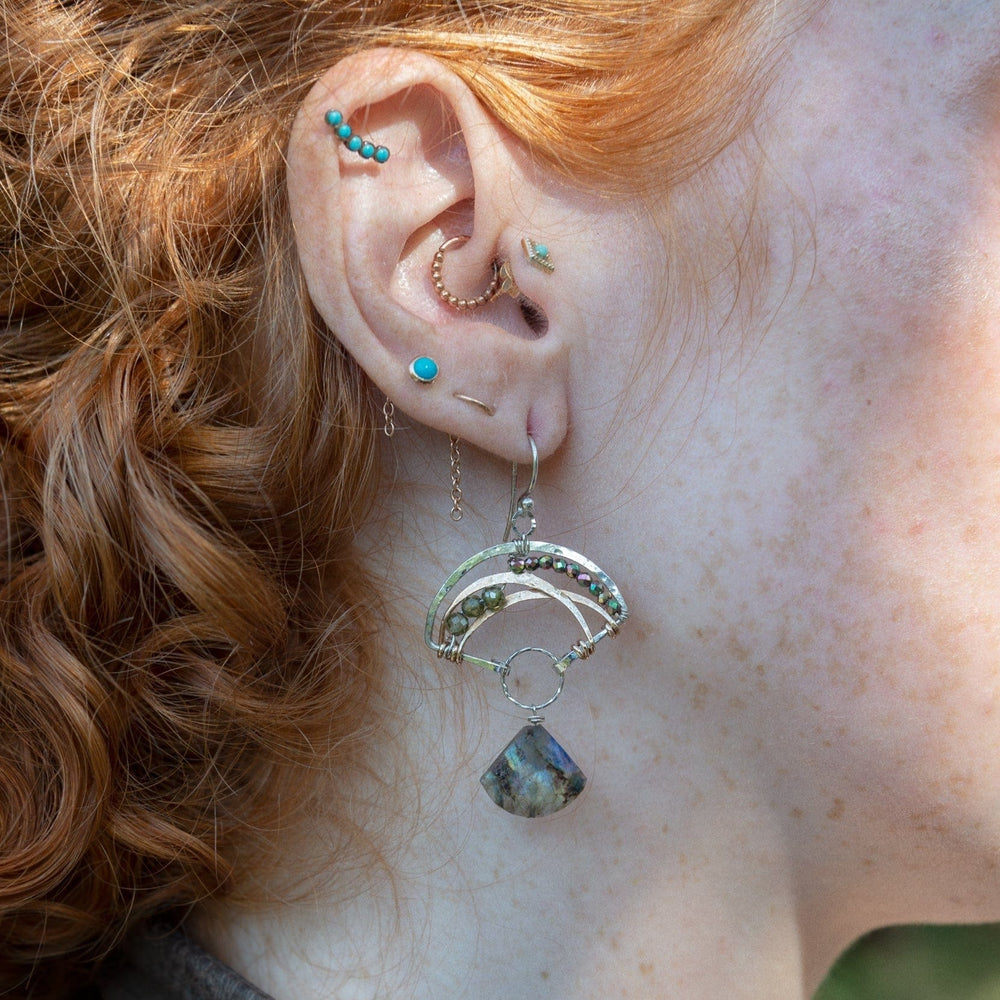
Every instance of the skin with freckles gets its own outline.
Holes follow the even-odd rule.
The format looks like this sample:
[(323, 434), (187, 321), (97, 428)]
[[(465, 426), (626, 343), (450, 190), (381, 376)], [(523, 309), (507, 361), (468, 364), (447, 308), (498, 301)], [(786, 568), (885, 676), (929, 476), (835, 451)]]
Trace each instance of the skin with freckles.
[[(567, 543), (608, 569), (627, 595), (632, 616), (621, 636), (576, 670), (546, 720), (590, 776), (587, 793), (565, 813), (530, 823), (501, 813), (478, 792), (478, 774), (521, 725), (488, 678), (456, 676), (414, 650), (427, 601), (453, 566), (500, 535), (509, 465), (469, 448), (463, 472), (471, 509), (457, 529), (446, 517), (446, 438), (417, 424), (391, 456), (398, 488), (383, 499), (386, 515), (415, 545), (387, 547), (378, 528), (369, 537), (370, 558), (401, 584), (385, 649), (410, 666), (396, 718), (410, 768), (387, 758), (381, 780), (408, 773), (397, 802), (394, 873), (352, 893), (247, 914), (219, 906), (200, 915), (199, 932), (216, 952), (277, 997), (541, 997), (574, 1000), (613, 996), (799, 1000), (811, 994), (837, 954), (862, 932), (887, 923), (1000, 919), (1000, 671), (1000, 3), (909, 3), (832, 0), (789, 37), (753, 134), (672, 196), (673, 229), (639, 203), (608, 204), (556, 185), (511, 201), (523, 229), (544, 238), (558, 267), (552, 276), (520, 270), (555, 339), (567, 330), (568, 434), (544, 456), (536, 498), (541, 539)], [(434, 295), (419, 279), (436, 246), (429, 232), (397, 267), (399, 301)], [(703, 253), (696, 307), (688, 309), (671, 245), (696, 233)], [(321, 816), (296, 851), (320, 858), (325, 850)], [(737, 277), (733, 241), (750, 232), (755, 252)], [(441, 337), (455, 320), (439, 301), (428, 306)], [(457, 252), (449, 274), (487, 274)]]

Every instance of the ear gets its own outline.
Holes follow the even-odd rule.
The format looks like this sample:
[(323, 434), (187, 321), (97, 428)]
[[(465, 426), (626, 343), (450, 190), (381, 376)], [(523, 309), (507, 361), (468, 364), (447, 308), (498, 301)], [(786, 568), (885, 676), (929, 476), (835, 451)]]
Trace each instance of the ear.
[[(560, 296), (558, 277), (530, 263), (522, 248), (523, 236), (545, 242), (547, 220), (556, 221), (558, 211), (532, 176), (520, 145), (487, 113), (464, 82), (438, 62), (416, 51), (368, 50), (342, 60), (320, 79), (304, 101), (292, 132), (288, 158), (288, 188), (300, 260), (312, 301), (326, 324), (395, 405), (425, 425), (452, 434), (507, 460), (529, 460), (529, 433), (543, 458), (555, 452), (566, 435), (570, 331), (549, 320)], [(480, 308), (459, 311), (436, 293), (431, 271), (434, 254), (448, 238), (468, 235), (469, 240), (447, 252), (442, 279), (456, 296), (474, 298), (489, 285), (496, 261), (507, 261), (522, 297), (502, 295)], [(390, 159), (381, 164), (349, 151), (324, 118), (329, 109), (338, 109), (355, 132), (390, 150)], [(439, 375), (431, 384), (420, 384), (409, 373), (411, 360), (427, 355), (439, 365)]]

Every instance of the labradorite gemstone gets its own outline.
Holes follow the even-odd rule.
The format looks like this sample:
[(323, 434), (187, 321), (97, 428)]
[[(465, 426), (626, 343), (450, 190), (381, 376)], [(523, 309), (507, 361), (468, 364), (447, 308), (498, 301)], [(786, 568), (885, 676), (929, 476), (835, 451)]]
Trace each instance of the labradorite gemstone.
[(468, 618), (463, 613), (455, 612), (448, 616), (445, 623), (445, 628), (448, 633), (454, 636), (462, 635), (468, 630), (469, 626)]
[(482, 597), (478, 595), (470, 595), (463, 600), (461, 607), (463, 614), (469, 618), (478, 618), (484, 613), (486, 606)]
[(498, 610), (504, 603), (504, 593), (502, 589), (498, 587), (488, 587), (483, 590), (482, 595), (482, 599), (486, 607), (491, 610)]
[(554, 561), (552, 556), (547, 554), (539, 557), (538, 562), (539, 568), (548, 570), (553, 568), (553, 563)]
[(544, 727), (538, 724), (524, 726), (481, 777), (481, 783), (494, 802), (508, 812), (525, 817), (545, 816), (562, 809), (580, 794), (586, 783), (586, 777), (569, 755)]

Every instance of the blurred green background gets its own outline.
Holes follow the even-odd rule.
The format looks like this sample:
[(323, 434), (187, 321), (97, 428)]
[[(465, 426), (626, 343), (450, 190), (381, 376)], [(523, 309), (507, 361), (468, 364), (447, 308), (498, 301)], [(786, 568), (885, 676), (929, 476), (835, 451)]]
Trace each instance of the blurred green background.
[(970, 927), (924, 926), (890, 928), (873, 933), (855, 944), (836, 964), (813, 1000), (1000, 1000), (1000, 923)]

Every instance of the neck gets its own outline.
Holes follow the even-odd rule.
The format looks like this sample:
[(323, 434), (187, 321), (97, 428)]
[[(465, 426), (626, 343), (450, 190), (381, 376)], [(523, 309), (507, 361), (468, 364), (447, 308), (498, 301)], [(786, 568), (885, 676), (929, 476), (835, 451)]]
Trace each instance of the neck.
[[(214, 952), (277, 997), (489, 997), (534, 991), (559, 1000), (586, 1000), (611, 994), (801, 1000), (850, 935), (827, 944), (826, 953), (803, 957), (796, 886), (805, 882), (787, 848), (789, 806), (776, 796), (777, 779), (761, 762), (755, 725), (736, 732), (730, 717), (741, 708), (692, 671), (675, 669), (685, 659), (652, 626), (663, 612), (634, 600), (632, 620), (569, 678), (565, 694), (546, 713), (546, 723), (590, 778), (581, 799), (551, 817), (528, 820), (501, 812), (480, 789), (479, 776), (525, 721), (503, 698), (494, 675), (436, 659), (421, 646), (425, 604), (454, 565), (501, 535), (508, 484), (507, 471), (469, 454), (468, 494), (497, 498), (492, 519), (470, 506), (458, 529), (447, 518), (447, 489), (427, 490), (436, 508), (420, 516), (411, 484), (393, 517), (408, 517), (403, 534), (432, 542), (405, 568), (397, 551), (385, 567), (387, 579), (410, 580), (410, 591), (391, 603), (395, 621), (383, 635), (387, 659), (402, 681), (391, 713), (395, 744), (373, 767), (373, 787), (358, 798), (380, 801), (378, 854), (385, 868), (366, 866), (363, 887), (346, 890), (339, 880), (286, 904), (248, 911), (222, 905), (200, 915), (197, 930)], [(549, 515), (539, 488), (539, 537), (580, 549), (617, 575), (622, 571), (601, 529), (576, 530)], [(304, 868), (332, 869), (334, 861), (322, 854), (331, 838), (321, 821), (303, 843)], [(619, 551), (626, 565), (642, 553)]]

